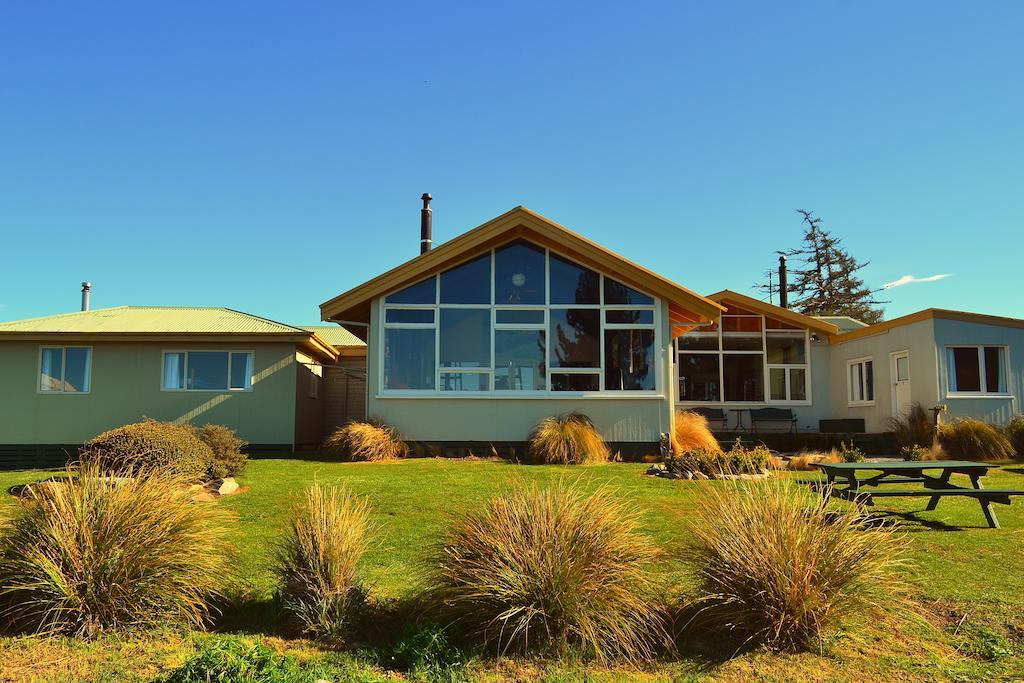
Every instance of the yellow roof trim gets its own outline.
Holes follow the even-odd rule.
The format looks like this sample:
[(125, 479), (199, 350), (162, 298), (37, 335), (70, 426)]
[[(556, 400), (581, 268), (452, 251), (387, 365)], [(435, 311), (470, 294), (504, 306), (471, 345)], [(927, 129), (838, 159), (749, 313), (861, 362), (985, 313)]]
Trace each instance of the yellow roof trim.
[(368, 322), (368, 304), (374, 299), (455, 265), (469, 254), (474, 255), (518, 238), (553, 243), (569, 256), (580, 259), (631, 285), (671, 302), (675, 302), (710, 320), (716, 319), (725, 308), (715, 302), (675, 283), (522, 206), (519, 206), (398, 266), (367, 282), (321, 304), (322, 320), (341, 319)]
[(839, 327), (835, 325), (801, 313), (765, 302), (731, 290), (726, 289), (709, 295), (708, 298), (717, 302), (732, 300), (747, 308), (793, 324), (821, 332), (833, 336), (839, 334)]
[(865, 327), (840, 334), (834, 337), (834, 342), (841, 343), (879, 334), (892, 329), (931, 319), (945, 319), (966, 322), (1024, 329), (1024, 319), (967, 312), (945, 309), (930, 308)]

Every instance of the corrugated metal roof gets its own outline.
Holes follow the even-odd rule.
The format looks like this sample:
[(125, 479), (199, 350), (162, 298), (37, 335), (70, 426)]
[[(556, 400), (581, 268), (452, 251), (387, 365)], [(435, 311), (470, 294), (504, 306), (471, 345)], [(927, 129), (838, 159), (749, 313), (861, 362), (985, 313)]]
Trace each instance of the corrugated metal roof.
[(309, 326), (303, 327), (304, 330), (315, 333), (319, 337), (334, 347), (364, 347), (365, 343), (345, 328), (335, 325), (331, 326)]
[(0, 323), (0, 332), (35, 333), (47, 333), (150, 334), (154, 333), (183, 334), (307, 334), (306, 330), (226, 308), (123, 306)]

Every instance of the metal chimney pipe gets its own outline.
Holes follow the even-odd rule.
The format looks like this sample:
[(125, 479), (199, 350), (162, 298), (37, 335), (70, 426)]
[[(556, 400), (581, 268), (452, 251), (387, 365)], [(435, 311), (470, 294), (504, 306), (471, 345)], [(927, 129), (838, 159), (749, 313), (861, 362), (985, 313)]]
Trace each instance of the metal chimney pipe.
[(86, 311), (90, 310), (90, 299), (91, 283), (86, 281), (87, 282), (82, 282), (81, 299), (81, 311)]
[(788, 273), (787, 269), (786, 258), (784, 255), (779, 255), (779, 305), (783, 308), (788, 308), (788, 281), (787, 277)]
[(432, 210), (429, 205), (433, 197), (428, 193), (423, 193), (421, 198), (423, 202), (423, 207), (421, 210), (421, 227), (420, 254), (424, 254), (432, 248)]

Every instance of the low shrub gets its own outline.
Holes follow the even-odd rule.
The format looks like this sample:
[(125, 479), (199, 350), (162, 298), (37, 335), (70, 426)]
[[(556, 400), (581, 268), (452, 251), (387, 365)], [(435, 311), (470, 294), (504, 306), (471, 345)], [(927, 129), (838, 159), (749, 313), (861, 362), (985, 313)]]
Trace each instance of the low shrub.
[(411, 626), (399, 639), (392, 651), (390, 660), (385, 663), (391, 669), (406, 672), (413, 681), (457, 681), (466, 678), (463, 674), (468, 659), (463, 651), (453, 643), (448, 630), (433, 624)]
[(490, 500), (483, 507), (454, 517), (430, 563), (433, 585), (429, 594), (441, 617), (497, 652), (562, 654), (571, 651), (600, 660), (649, 658), (664, 639), (663, 611), (658, 606), (651, 562), (659, 555), (655, 546), (637, 531), (639, 511), (612, 497), (604, 488), (588, 494), (560, 482), (550, 488), (521, 488)]
[(241, 450), (248, 443), (238, 437), (234, 431), (223, 425), (207, 424), (196, 431), (200, 440), (210, 448), (212, 453), (212, 459), (210, 467), (210, 476), (214, 479), (220, 479), (241, 475), (247, 466), (248, 458)]
[(840, 449), (838, 454), (842, 461), (848, 463), (856, 463), (863, 462), (865, 459), (864, 453), (858, 448), (851, 443), (848, 447), (845, 442), (841, 442)]
[(148, 419), (142, 422), (127, 425), (104, 432), (85, 443), (80, 452), (81, 459), (96, 463), (102, 471), (120, 475), (140, 472), (153, 469), (161, 469), (189, 481), (203, 481), (207, 476), (214, 458), (209, 446), (201, 441), (193, 427), (187, 424), (176, 424)]
[(903, 460), (916, 462), (926, 460), (931, 449), (914, 444), (915, 445), (905, 446), (901, 448), (900, 453)]
[(938, 432), (938, 441), (945, 453), (951, 458), (958, 459), (986, 461), (1008, 459), (1014, 456), (1014, 448), (1006, 434), (994, 426), (974, 418), (962, 418), (948, 424), (940, 425)]
[(293, 506), (288, 534), (278, 555), (278, 573), (281, 580), (281, 603), (302, 633), (335, 640), (344, 640), (365, 609), (366, 595), (358, 577), (358, 566), (367, 546), (367, 530), (370, 512), (368, 504), (346, 490), (312, 484), (306, 491), (302, 501)]
[(1007, 436), (1018, 458), (1024, 458), (1024, 415), (1017, 415), (1010, 420), (1005, 429)]
[(327, 452), (334, 453), (353, 461), (382, 461), (406, 457), (409, 453), (409, 447), (394, 428), (376, 420), (370, 419), (363, 422), (350, 422), (338, 428), (325, 440), (323, 447)]
[(161, 683), (209, 683), (215, 681), (246, 683), (281, 683), (285, 681), (297, 681), (306, 679), (296, 661), (291, 657), (278, 654), (260, 642), (236, 636), (221, 636), (214, 638), (207, 638), (200, 642), (195, 653), (178, 668), (157, 680)]
[(224, 539), (228, 536), (226, 516), (220, 507), (195, 502), (183, 480), (160, 470), (149, 470), (134, 478), (116, 479), (106, 476), (96, 461), (87, 461), (65, 481), (33, 485), (26, 491), (24, 502), (0, 536), (0, 619), (19, 631), (87, 635), (129, 627), (162, 626), (172, 622), (200, 626), (210, 614), (209, 601), (227, 586), (231, 565)]
[(570, 413), (546, 418), (539, 422), (529, 437), (528, 457), (534, 464), (587, 464), (605, 462), (609, 460), (610, 454), (606, 443), (588, 416), (577, 413)]
[(751, 448), (744, 447), (738, 438), (737, 441), (729, 451), (696, 449), (669, 456), (665, 462), (666, 469), (677, 474), (700, 474), (708, 476), (725, 475), (761, 474), (775, 468), (775, 459), (768, 448), (760, 444)]
[(919, 403), (914, 402), (907, 412), (890, 419), (889, 424), (890, 430), (893, 434), (899, 447), (904, 447), (918, 445), (930, 445), (935, 441), (936, 430), (929, 412)]
[(679, 411), (675, 416), (672, 444), (672, 451), (676, 454), (694, 450), (715, 451), (720, 451), (721, 447), (708, 426), (708, 420), (704, 416), (692, 411)]
[(696, 622), (719, 633), (774, 650), (802, 650), (821, 640), (824, 633), (843, 619), (898, 593), (900, 568), (904, 563), (904, 543), (889, 527), (863, 531), (858, 511), (853, 506), (836, 513), (823, 508), (820, 497), (788, 479), (720, 486), (705, 484), (690, 527), (695, 540), (685, 557), (697, 571), (699, 587)]

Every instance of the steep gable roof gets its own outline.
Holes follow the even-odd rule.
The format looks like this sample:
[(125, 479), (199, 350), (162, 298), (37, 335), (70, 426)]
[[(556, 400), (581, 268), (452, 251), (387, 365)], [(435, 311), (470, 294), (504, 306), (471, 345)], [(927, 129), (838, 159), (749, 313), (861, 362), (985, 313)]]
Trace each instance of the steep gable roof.
[(791, 324), (832, 335), (838, 334), (839, 330), (838, 326), (823, 320), (758, 300), (731, 290), (723, 290), (710, 295), (708, 298), (727, 306), (730, 300), (740, 307), (770, 316)]
[(300, 344), (318, 356), (332, 360), (338, 356), (332, 345), (311, 331), (227, 308), (192, 307), (120, 306), (0, 323), (0, 340), (37, 339), (72, 337), (77, 340), (113, 337), (134, 340), (178, 338), (199, 338), (229, 341), (243, 339), (257, 341), (290, 341)]
[(669, 301), (672, 322), (709, 322), (717, 319), (724, 307), (673, 282), (522, 206), (519, 206), (379, 276), (320, 305), (322, 320), (368, 324), (370, 304), (373, 299), (423, 279), (503, 244), (521, 238), (552, 249), (584, 265), (605, 272), (626, 284)]

